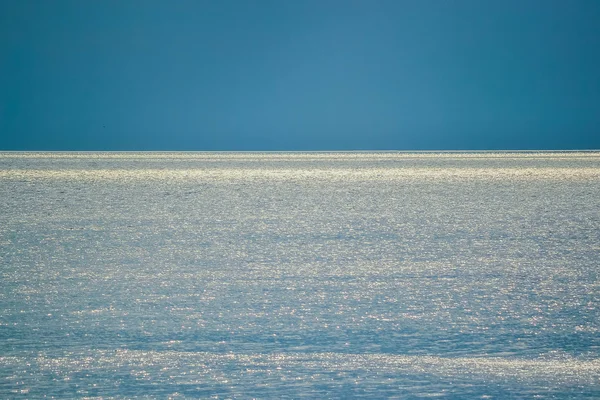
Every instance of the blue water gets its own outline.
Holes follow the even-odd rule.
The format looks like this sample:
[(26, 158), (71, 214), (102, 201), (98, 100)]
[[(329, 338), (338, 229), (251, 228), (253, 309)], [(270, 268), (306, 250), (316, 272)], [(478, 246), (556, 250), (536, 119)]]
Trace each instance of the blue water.
[(0, 153), (0, 398), (385, 398), (600, 398), (600, 152), (551, 153)]

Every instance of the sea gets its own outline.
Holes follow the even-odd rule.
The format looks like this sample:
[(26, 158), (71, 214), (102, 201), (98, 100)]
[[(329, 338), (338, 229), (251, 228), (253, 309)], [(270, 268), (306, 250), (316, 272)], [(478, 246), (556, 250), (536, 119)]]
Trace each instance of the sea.
[(74, 398), (99, 399), (340, 399), (344, 398), (555, 399), (600, 398), (600, 152), (564, 152), (60, 152), (0, 152), (0, 399)]

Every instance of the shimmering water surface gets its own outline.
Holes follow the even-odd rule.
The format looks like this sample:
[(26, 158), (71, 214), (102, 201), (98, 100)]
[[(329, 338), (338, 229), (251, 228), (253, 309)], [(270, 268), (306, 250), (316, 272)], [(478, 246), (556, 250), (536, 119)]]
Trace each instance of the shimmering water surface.
[(395, 398), (439, 397), (468, 398), (600, 398), (600, 152), (555, 153), (0, 153), (0, 398), (81, 397), (124, 398)]

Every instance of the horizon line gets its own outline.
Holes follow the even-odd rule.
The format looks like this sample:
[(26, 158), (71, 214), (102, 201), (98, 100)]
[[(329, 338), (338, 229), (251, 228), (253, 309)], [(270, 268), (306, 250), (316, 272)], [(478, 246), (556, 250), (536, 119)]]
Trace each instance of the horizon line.
[(600, 152), (600, 148), (596, 149), (458, 149), (452, 150), (448, 149), (430, 150), (418, 150), (374, 149), (330, 150), (113, 150), (30, 150), (10, 150), (0, 149), (0, 153), (502, 153), (553, 152), (557, 153), (576, 152)]

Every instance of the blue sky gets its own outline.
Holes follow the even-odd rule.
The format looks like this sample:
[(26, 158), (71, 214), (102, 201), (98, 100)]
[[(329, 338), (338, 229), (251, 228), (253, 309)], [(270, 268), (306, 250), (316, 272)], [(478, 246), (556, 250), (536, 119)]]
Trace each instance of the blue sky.
[(321, 150), (600, 149), (600, 0), (541, 1), (420, 0), (364, 1), (304, 0), (300, 1), (234, 0), (209, 1), (97, 0), (1, 0), (0, 5), (0, 150)]

